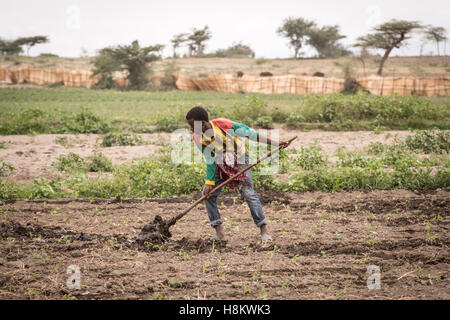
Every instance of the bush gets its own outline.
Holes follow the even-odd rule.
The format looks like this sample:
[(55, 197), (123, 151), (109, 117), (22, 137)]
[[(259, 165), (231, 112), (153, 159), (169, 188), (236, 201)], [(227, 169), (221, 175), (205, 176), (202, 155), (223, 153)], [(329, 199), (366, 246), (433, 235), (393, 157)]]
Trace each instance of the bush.
[(92, 84), (91, 89), (111, 89), (115, 88), (116, 85), (114, 80), (112, 76), (108, 75), (101, 75), (99, 80), (93, 85)]
[(245, 102), (235, 104), (233, 109), (232, 109), (230, 114), (231, 118), (236, 119), (242, 119), (249, 118), (255, 121), (259, 118), (265, 116), (269, 116), (269, 109), (267, 103), (262, 99), (256, 96), (249, 96)]
[(96, 151), (93, 155), (87, 158), (88, 162), (87, 163), (87, 168), (89, 172), (112, 172), (113, 170), (113, 166), (112, 161), (101, 153)]
[(161, 132), (172, 132), (181, 127), (180, 120), (179, 122), (178, 118), (174, 117), (167, 116), (167, 117), (160, 118), (156, 123), (156, 131)]
[(339, 159), (337, 163), (338, 168), (339, 167), (348, 167), (353, 168), (358, 167), (362, 168), (373, 167), (380, 167), (381, 163), (381, 162), (376, 159), (370, 158), (371, 157), (366, 157), (358, 153), (346, 152), (348, 153), (339, 153), (338, 155)]
[(264, 58), (259, 58), (255, 60), (256, 65), (261, 65), (268, 62), (268, 60)]
[(58, 157), (56, 162), (52, 163), (52, 166), (56, 167), (59, 171), (72, 171), (74, 170), (83, 171), (87, 169), (87, 165), (84, 159), (76, 153), (71, 152), (66, 155), (61, 155)]
[(263, 117), (258, 117), (255, 122), (256, 125), (262, 128), (267, 129), (272, 129), (274, 128), (273, 121), (271, 116), (261, 116)]
[(131, 183), (132, 196), (149, 197), (165, 197), (183, 194), (188, 194), (195, 191), (200, 190), (204, 182), (204, 169), (202, 165), (194, 164), (190, 165), (184, 164), (174, 165), (168, 155), (164, 155), (155, 159), (149, 160), (143, 160), (135, 162), (129, 166), (123, 168), (124, 172)]
[(215, 52), (214, 56), (219, 57), (227, 57), (231, 58), (236, 57), (243, 57), (254, 58), (255, 54), (253, 50), (247, 45), (245, 45), (239, 42), (240, 43), (235, 43), (226, 49), (219, 49)]
[(406, 137), (405, 143), (408, 148), (412, 150), (418, 150), (422, 151), (427, 154), (432, 153), (440, 153), (443, 151), (450, 152), (450, 133), (445, 131), (435, 130), (425, 130), (423, 131), (417, 131), (415, 135)]
[(331, 101), (332, 102), (327, 102), (323, 107), (319, 114), (319, 117), (325, 122), (330, 122), (334, 121), (339, 120), (342, 118), (340, 107), (337, 102)]
[(109, 126), (97, 116), (89, 109), (82, 108), (81, 112), (72, 116), (67, 117), (69, 118), (64, 119), (65, 129), (66, 133), (105, 133), (110, 130)]
[(71, 152), (66, 155), (60, 155), (57, 160), (57, 161), (52, 164), (55, 167), (60, 171), (65, 171), (69, 172), (76, 171), (81, 171), (98, 172), (102, 171), (107, 172), (112, 172), (113, 168), (112, 161), (106, 157), (100, 152), (96, 151), (93, 155), (88, 157), (87, 161), (77, 154)]
[(326, 156), (321, 152), (321, 147), (316, 144), (314, 144), (309, 147), (301, 147), (300, 151), (298, 156), (294, 158), (294, 163), (301, 168), (305, 170), (311, 170), (316, 168), (325, 166), (327, 162)]
[(15, 113), (8, 119), (11, 123), (6, 123), (5, 127), (0, 127), (0, 131), (5, 134), (22, 134), (39, 133), (45, 131), (47, 128), (46, 118), (43, 110), (39, 108), (35, 107), (31, 107), (21, 112)]
[(133, 146), (137, 145), (142, 144), (142, 141), (137, 135), (126, 132), (121, 133), (117, 132), (112, 132), (103, 136), (103, 139), (101, 145), (102, 147), (123, 146)]
[(60, 181), (52, 180), (42, 177), (37, 179), (34, 179), (31, 188), (28, 198), (32, 199), (41, 198), (56, 198), (62, 195), (61, 189), (61, 185)]
[(286, 123), (288, 127), (294, 129), (299, 128), (303, 125), (301, 123), (306, 121), (306, 119), (301, 115), (300, 115), (292, 113), (286, 118)]
[(14, 170), (14, 166), (11, 164), (3, 160), (0, 160), (0, 178), (9, 176), (10, 175), (11, 175)]
[(63, 87), (65, 85), (64, 82), (65, 81), (57, 81), (59, 82), (55, 82), (47, 86), (50, 88), (56, 88)]
[(164, 74), (160, 81), (161, 81), (161, 85), (160, 89), (163, 90), (177, 90), (176, 81), (177, 80), (175, 74), (178, 70), (179, 69), (174, 62), (171, 63), (165, 66), (164, 70)]
[(55, 58), (59, 57), (58, 55), (51, 53), (42, 53), (38, 56), (40, 57), (49, 58)]
[(278, 186), (283, 190), (288, 191), (307, 191), (320, 190), (330, 192), (352, 190), (393, 189), (402, 188), (407, 189), (427, 189), (441, 187), (448, 187), (450, 184), (450, 178), (449, 170), (438, 170), (435, 175), (431, 175), (431, 169), (426, 169), (410, 168), (406, 170), (397, 172), (391, 172), (378, 168), (365, 169), (356, 167), (356, 168), (329, 169), (323, 168), (318, 170), (301, 172), (293, 176), (291, 180), (286, 184)]

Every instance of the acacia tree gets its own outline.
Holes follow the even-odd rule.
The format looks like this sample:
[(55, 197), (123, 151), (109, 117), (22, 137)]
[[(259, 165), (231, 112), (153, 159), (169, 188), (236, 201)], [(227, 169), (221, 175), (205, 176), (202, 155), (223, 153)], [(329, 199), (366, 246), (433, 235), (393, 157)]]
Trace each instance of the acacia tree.
[(93, 75), (101, 75), (101, 81), (105, 81), (107, 83), (111, 83), (112, 77), (112, 73), (116, 71), (127, 71), (128, 73), (127, 79), (128, 79), (130, 83), (129, 87), (135, 89), (144, 89), (148, 83), (148, 76), (150, 72), (148, 64), (161, 58), (160, 51), (165, 47), (162, 45), (157, 45), (145, 47), (140, 47), (139, 43), (136, 39), (131, 45), (120, 45), (116, 47), (109, 47), (100, 50), (100, 55), (94, 60), (94, 66)]
[(446, 41), (447, 39), (446, 33), (446, 29), (442, 27), (438, 27), (428, 26), (425, 30), (425, 35), (427, 40), (434, 41), (436, 42), (437, 48), (438, 56), (440, 55), (439, 44), (442, 41)]
[(309, 30), (307, 34), (308, 38), (307, 43), (315, 48), (321, 58), (326, 58), (340, 56), (344, 53), (344, 49), (341, 44), (338, 43), (339, 40), (346, 37), (346, 36), (340, 34), (339, 30), (339, 26), (335, 25), (336, 26), (324, 26), (320, 28), (314, 27)]
[(298, 56), (301, 48), (306, 40), (306, 38), (310, 33), (312, 28), (316, 25), (315, 22), (311, 21), (301, 18), (295, 18), (289, 17), (283, 21), (283, 23), (277, 30), (277, 34), (288, 39), (289, 40), (289, 44), (294, 50), (294, 58), (295, 60)]
[(377, 74), (381, 76), (382, 75), (383, 67), (391, 52), (395, 48), (399, 48), (404, 44), (406, 40), (410, 39), (410, 34), (413, 30), (423, 28), (419, 22), (415, 21), (397, 20), (394, 19), (390, 21), (374, 27), (374, 32), (358, 38), (355, 46), (361, 47), (381, 49), (385, 50), (384, 54), (381, 60)]
[(16, 40), (15, 41), (16, 44), (20, 46), (26, 46), (27, 48), (27, 55), (29, 55), (29, 50), (34, 46), (37, 44), (47, 43), (50, 41), (49, 40), (48, 36), (37, 35), (39, 36), (25, 37), (19, 38)]
[(43, 36), (37, 35), (39, 36), (27, 37), (22, 37), (15, 40), (10, 41), (4, 40), (0, 40), (0, 53), (3, 54), (13, 55), (17, 55), (23, 52), (23, 46), (27, 46), (27, 56), (29, 53), (30, 48), (37, 44), (45, 43), (49, 42), (48, 36)]
[(174, 35), (174, 36), (171, 40), (172, 45), (173, 49), (173, 58), (177, 58), (176, 50), (185, 42), (188, 41), (188, 34), (186, 33), (179, 33), (181, 34)]
[(17, 44), (13, 41), (3, 40), (0, 39), (0, 53), (3, 55), (16, 55), (20, 54), (23, 50), (22, 47)]
[(193, 28), (192, 30), (192, 34), (188, 36), (188, 41), (189, 41), (188, 45), (189, 49), (189, 55), (198, 55), (196, 56), (203, 54), (205, 47), (205, 42), (211, 39), (212, 35), (210, 31), (208, 26), (206, 26), (202, 29), (197, 29)]

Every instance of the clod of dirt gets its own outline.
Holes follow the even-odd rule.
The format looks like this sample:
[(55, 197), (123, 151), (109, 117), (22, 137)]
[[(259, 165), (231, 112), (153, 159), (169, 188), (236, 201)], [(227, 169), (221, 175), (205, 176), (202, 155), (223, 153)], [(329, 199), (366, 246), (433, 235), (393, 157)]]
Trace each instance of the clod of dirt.
[(157, 215), (154, 220), (146, 224), (141, 231), (137, 238), (137, 242), (141, 242), (142, 243), (146, 242), (155, 243), (162, 243), (166, 241), (166, 240), (172, 236), (169, 230), (170, 225), (161, 218), (161, 216)]

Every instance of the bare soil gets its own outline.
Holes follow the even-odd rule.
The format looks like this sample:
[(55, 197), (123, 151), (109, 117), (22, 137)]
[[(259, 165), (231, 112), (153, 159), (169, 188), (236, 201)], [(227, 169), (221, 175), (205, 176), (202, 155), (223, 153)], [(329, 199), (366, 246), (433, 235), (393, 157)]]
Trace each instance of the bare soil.
[[(64, 155), (73, 152), (78, 154), (84, 158), (92, 155), (95, 150), (99, 150), (106, 156), (112, 159), (114, 164), (128, 163), (133, 160), (145, 158), (151, 156), (161, 147), (162, 143), (170, 143), (170, 133), (159, 133), (157, 134), (144, 134), (138, 135), (149, 144), (134, 146), (100, 147), (102, 140), (101, 135), (90, 134), (86, 135), (81, 134), (77, 135), (70, 134), (58, 135), (42, 135), (30, 136), (22, 135), (0, 136), (0, 142), (5, 142), (6, 149), (0, 149), (0, 159), (12, 163), (15, 169), (10, 179), (16, 182), (25, 182), (40, 177), (53, 178), (60, 174), (52, 165), (60, 155)], [(306, 146), (316, 141), (332, 162), (338, 160), (334, 153), (340, 148), (350, 151), (361, 150), (365, 148), (372, 142), (391, 143), (396, 136), (401, 139), (413, 133), (405, 131), (387, 131), (381, 134), (376, 134), (370, 131), (340, 132), (313, 131), (307, 132), (296, 130), (288, 130), (278, 126), (280, 138), (285, 140), (294, 136), (299, 136), (292, 146), (298, 149), (302, 146)], [(67, 144), (62, 146), (58, 141), (62, 138), (66, 138)]]
[[(449, 299), (450, 189), (427, 191), (408, 191), (404, 190), (330, 193), (317, 192), (295, 193), (269, 192), (259, 191), (274, 242), (262, 245), (259, 241), (258, 231), (253, 223), (247, 206), (241, 202), (237, 194), (224, 194), (218, 198), (228, 240), (218, 243), (212, 241), (213, 230), (209, 225), (204, 206), (200, 205), (170, 229), (173, 235), (163, 246), (139, 245), (135, 241), (143, 225), (159, 214), (166, 220), (185, 209), (200, 194), (166, 199), (132, 199), (128, 200), (100, 199), (19, 200), (7, 201), (0, 206), (0, 299), (265, 299)], [(66, 284), (68, 278), (67, 269), (71, 265), (79, 266), (81, 273), (81, 289), (69, 289)], [(367, 269), (371, 264), (380, 267), (380, 289), (367, 289)]]

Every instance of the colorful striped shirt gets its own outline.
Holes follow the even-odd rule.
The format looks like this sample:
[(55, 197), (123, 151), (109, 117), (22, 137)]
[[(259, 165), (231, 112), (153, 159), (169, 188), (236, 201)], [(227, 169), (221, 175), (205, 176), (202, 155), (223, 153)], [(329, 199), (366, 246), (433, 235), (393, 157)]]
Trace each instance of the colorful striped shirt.
[[(235, 122), (225, 118), (218, 118), (209, 121), (212, 127), (213, 135), (210, 139), (203, 132), (201, 136), (194, 134), (193, 138), (196, 144), (202, 152), (206, 160), (206, 172), (205, 183), (209, 185), (215, 185), (215, 180), (217, 172), (217, 169), (215, 157), (215, 151), (226, 153), (227, 150), (236, 153), (238, 158), (245, 154), (245, 145), (244, 141), (238, 138), (248, 138), (253, 141), (257, 141), (258, 132), (241, 123)], [(206, 147), (208, 150), (205, 151)]]

